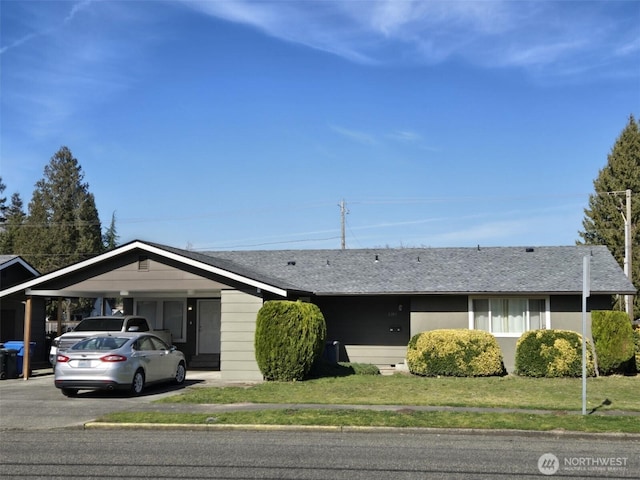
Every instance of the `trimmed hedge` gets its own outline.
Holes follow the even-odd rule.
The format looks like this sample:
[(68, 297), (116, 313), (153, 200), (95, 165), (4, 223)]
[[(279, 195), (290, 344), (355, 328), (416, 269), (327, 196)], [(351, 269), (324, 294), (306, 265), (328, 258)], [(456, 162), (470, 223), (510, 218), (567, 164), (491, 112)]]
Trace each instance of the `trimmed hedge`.
[(592, 323), (592, 333), (596, 354), (599, 373), (603, 375), (616, 374), (633, 374), (637, 372), (636, 365), (635, 350), (633, 329), (627, 313), (620, 311), (591, 311)]
[(413, 336), (408, 344), (407, 359), (407, 366), (412, 374), (424, 376), (450, 376), (465, 377), (496, 376), (505, 374), (501, 350), (494, 336), (490, 333), (478, 330), (458, 329), (442, 329), (423, 332)]
[[(519, 339), (516, 345), (515, 370), (518, 375), (533, 377), (582, 377), (582, 336), (576, 332), (565, 330), (543, 330), (534, 330), (524, 333)], [(594, 377), (595, 373), (591, 343), (587, 339), (587, 374)]]
[(286, 301), (267, 301), (259, 311), (257, 316), (254, 346), (255, 350), (256, 360), (265, 380), (289, 381), (302, 380), (309, 372), (315, 360), (321, 356), (324, 347), (326, 334), (326, 326), (324, 316), (316, 305), (309, 303)]

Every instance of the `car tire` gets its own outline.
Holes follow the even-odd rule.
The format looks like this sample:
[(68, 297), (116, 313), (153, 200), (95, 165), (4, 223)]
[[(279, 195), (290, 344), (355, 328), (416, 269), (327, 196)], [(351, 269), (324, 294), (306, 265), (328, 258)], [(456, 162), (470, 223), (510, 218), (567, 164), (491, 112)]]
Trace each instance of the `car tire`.
[(174, 380), (174, 382), (178, 385), (180, 385), (184, 383), (186, 376), (186, 368), (184, 362), (180, 362), (177, 367), (176, 374)]
[(144, 372), (141, 370), (137, 370), (134, 375), (131, 386), (131, 393), (134, 395), (139, 395), (142, 391), (144, 387), (144, 383), (145, 379)]
[(77, 395), (78, 391), (78, 389), (68, 388), (62, 388), (61, 391), (64, 396), (69, 397), (74, 397)]

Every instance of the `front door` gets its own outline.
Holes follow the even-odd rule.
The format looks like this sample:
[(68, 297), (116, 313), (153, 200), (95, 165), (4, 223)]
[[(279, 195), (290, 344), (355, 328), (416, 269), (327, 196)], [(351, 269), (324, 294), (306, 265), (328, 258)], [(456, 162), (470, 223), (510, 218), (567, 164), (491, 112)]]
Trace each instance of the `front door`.
[(198, 300), (198, 354), (220, 354), (221, 309), (220, 299)]

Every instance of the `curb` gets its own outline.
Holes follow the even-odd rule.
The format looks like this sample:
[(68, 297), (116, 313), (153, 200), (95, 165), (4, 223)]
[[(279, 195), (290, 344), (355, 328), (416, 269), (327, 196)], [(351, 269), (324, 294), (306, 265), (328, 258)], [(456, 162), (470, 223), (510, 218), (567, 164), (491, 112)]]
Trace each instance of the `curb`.
[(531, 430), (501, 429), (437, 428), (354, 426), (304, 425), (238, 424), (183, 424), (161, 423), (126, 423), (88, 422), (83, 425), (84, 430), (97, 429), (111, 430), (116, 429), (160, 430), (235, 431), (273, 431), (306, 432), (363, 433), (431, 434), (443, 435), (456, 434), (482, 435), (525, 436), (576, 438), (603, 438), (640, 440), (640, 434), (607, 432), (600, 433), (558, 430), (543, 431)]

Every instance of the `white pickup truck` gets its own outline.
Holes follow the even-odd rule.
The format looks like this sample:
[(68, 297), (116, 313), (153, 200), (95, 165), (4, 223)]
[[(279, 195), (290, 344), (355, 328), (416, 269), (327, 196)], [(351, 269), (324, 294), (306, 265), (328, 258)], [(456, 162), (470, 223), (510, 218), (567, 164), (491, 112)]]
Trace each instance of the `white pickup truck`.
[(90, 336), (110, 332), (150, 332), (164, 340), (168, 345), (172, 345), (172, 339), (170, 330), (155, 330), (151, 328), (146, 318), (139, 316), (128, 315), (126, 316), (110, 316), (88, 317), (84, 319), (70, 332), (64, 334), (54, 339), (49, 354), (49, 360), (52, 365), (55, 365), (58, 350), (63, 350), (73, 345), (83, 339)]

